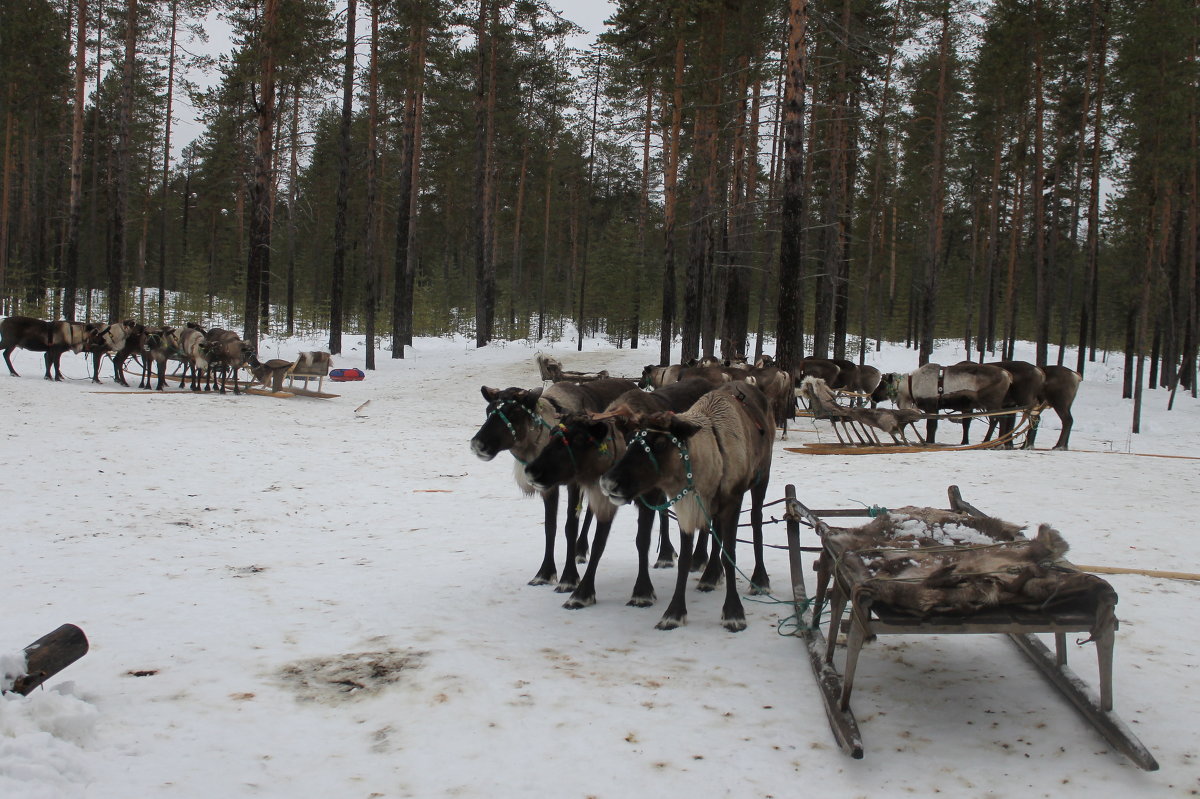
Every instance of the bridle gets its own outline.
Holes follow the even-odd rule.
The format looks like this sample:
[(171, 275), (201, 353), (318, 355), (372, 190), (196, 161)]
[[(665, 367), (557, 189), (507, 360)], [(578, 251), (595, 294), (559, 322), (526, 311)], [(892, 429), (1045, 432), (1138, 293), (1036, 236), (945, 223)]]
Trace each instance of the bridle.
[[(694, 482), (689, 450), (684, 442), (673, 434), (663, 431), (658, 431), (666, 435), (678, 450), (683, 462), (686, 478), (686, 485), (679, 493), (661, 505), (656, 505), (646, 500), (644, 495), (639, 496), (639, 500), (646, 507), (652, 510), (659, 511), (667, 510), (694, 491)], [(646, 437), (648, 430), (638, 430), (629, 441), (629, 446), (638, 445), (645, 451), (657, 474), (662, 475), (661, 468)]]

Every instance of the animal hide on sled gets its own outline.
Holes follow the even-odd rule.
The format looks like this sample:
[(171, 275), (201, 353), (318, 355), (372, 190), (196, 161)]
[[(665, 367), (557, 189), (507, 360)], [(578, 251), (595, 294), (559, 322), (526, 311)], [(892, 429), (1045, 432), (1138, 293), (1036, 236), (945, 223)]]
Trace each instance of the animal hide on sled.
[(1032, 610), (1068, 609), (1076, 607), (1100, 613), (1116, 604), (1116, 594), (1104, 579), (1079, 571), (1062, 559), (1069, 547), (1059, 532), (1044, 523), (1033, 540), (1021, 535), (1021, 527), (1001, 520), (936, 509), (907, 507), (887, 512), (862, 527), (846, 529), (833, 528), (826, 542), (840, 573), (851, 585), (855, 601), (879, 601), (899, 610), (923, 616), (936, 613), (967, 615), (1005, 605)]

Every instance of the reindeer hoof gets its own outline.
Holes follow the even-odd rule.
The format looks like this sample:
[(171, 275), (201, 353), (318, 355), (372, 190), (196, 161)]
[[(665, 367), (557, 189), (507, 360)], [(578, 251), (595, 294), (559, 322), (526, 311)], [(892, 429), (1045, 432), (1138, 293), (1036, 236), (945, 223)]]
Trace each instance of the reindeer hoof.
[(573, 580), (565, 578), (557, 583), (554, 589), (556, 593), (566, 593), (573, 592), (576, 588), (578, 584), (578, 579)]
[(552, 572), (548, 574), (540, 573), (530, 580), (527, 585), (534, 586), (546, 585), (556, 583), (557, 574)]
[(718, 585), (714, 582), (706, 580), (701, 580), (696, 587), (698, 591), (705, 592), (711, 592), (715, 590)]
[(644, 596), (634, 596), (625, 604), (632, 607), (649, 607), (653, 605), (656, 597), (652, 595), (648, 597)]
[(678, 618), (664, 616), (656, 625), (656, 629), (661, 630), (673, 630), (683, 625), (686, 620), (686, 616)]
[(570, 610), (576, 610), (596, 604), (596, 600), (594, 595), (582, 596), (573, 596), (563, 604), (563, 608)]
[(722, 624), (729, 632), (739, 632), (745, 630), (747, 626), (747, 624), (744, 618), (731, 618), (722, 620)]
[(674, 568), (675, 564), (674, 556), (660, 556), (653, 566), (656, 569), (667, 569)]

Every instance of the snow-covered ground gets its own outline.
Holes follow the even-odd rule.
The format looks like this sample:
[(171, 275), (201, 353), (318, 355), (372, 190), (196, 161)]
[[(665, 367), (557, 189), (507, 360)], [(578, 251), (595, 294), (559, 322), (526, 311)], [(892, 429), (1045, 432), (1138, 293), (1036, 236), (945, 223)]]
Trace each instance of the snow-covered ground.
[[(1144, 774), (1111, 749), (1004, 639), (985, 636), (880, 639), (865, 648), (853, 700), (867, 749), (864, 761), (848, 760), (833, 743), (800, 640), (776, 632), (787, 605), (747, 601), (748, 630), (732, 635), (719, 626), (721, 594), (689, 594), (689, 624), (669, 633), (653, 629), (673, 585), (674, 571), (654, 571), (659, 602), (648, 610), (625, 606), (636, 570), (631, 511), (619, 513), (598, 580), (598, 605), (568, 612), (552, 588), (526, 586), (541, 557), (541, 504), (518, 495), (507, 456), (480, 463), (466, 444), (484, 418), (479, 386), (537, 385), (535, 347), (521, 342), (476, 349), (462, 340), (422, 339), (404, 361), (385, 357), (364, 382), (335, 385), (335, 400), (141, 393), (87, 383), (82, 358), (64, 356), (69, 383), (45, 383), (39, 354), (15, 353), (21, 379), (0, 377), (4, 613), (0, 615), (0, 655), (10, 655), (67, 621), (89, 636), (91, 652), (29, 696), (0, 698), (0, 797), (568, 797), (1012, 796), (1189, 796), (1200, 792), (1200, 706), (1199, 583), (1131, 575), (1109, 577), (1120, 596), (1115, 674), (1116, 709), (1159, 759), (1161, 771)], [(1076, 406), (1072, 451), (923, 453), (874, 456), (804, 455), (782, 450), (830, 433), (803, 420), (787, 444), (777, 441), (770, 498), (792, 483), (810, 507), (945, 505), (948, 483), (983, 510), (1022, 524), (1054, 523), (1080, 564), (1200, 573), (1200, 403), (1182, 394), (1168, 413), (1165, 391), (1148, 392), (1142, 434), (1130, 435), (1131, 402), (1120, 400), (1120, 359), (1091, 365)], [(573, 369), (634, 375), (656, 358), (656, 343), (631, 352), (589, 341), (581, 354), (570, 343), (542, 347)], [(884, 370), (911, 370), (916, 354), (894, 347), (869, 359)], [(788, 597), (786, 552), (767, 553), (776, 597)], [(320, 341), (290, 340), (263, 348), (264, 359), (322, 347)], [(1095, 648), (1073, 646), (1072, 665), (1094, 684)], [(1058, 435), (1057, 418), (1048, 413), (1039, 442), (1048, 447)], [(336, 365), (362, 367), (361, 338)], [(945, 364), (962, 356), (949, 345), (934, 356)], [(784, 544), (784, 527), (768, 527), (768, 542)]]

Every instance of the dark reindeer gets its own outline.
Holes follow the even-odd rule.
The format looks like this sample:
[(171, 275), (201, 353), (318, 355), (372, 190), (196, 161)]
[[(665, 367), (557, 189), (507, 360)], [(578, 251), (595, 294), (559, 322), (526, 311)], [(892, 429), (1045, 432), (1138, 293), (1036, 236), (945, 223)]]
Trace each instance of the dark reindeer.
[[(1013, 376), (1013, 385), (1006, 400), (1006, 406), (1021, 408), (1039, 406), (1052, 408), (1060, 419), (1061, 427), (1060, 435), (1053, 449), (1066, 451), (1073, 424), (1071, 409), (1083, 377), (1078, 372), (1066, 367), (1055, 365), (1038, 366), (1022, 361), (1000, 361), (993, 364), (1003, 368)], [(1024, 449), (1033, 449), (1038, 427), (1035, 419), (1023, 444)], [(1000, 429), (1001, 436), (1006, 433), (1002, 419)], [(996, 424), (992, 422), (989, 426), (989, 438)], [(1010, 429), (1013, 420), (1007, 419)]]
[[(489, 461), (507, 449), (514, 457), (514, 476), (520, 489), (527, 495), (541, 493), (544, 507), (545, 550), (542, 563), (530, 584), (539, 585), (555, 582), (557, 575), (554, 556), (557, 521), (558, 487), (540, 493), (525, 479), (524, 466), (535, 458), (549, 440), (560, 415), (569, 412), (600, 411), (619, 395), (636, 386), (629, 380), (606, 378), (582, 384), (559, 382), (546, 389), (499, 388), (482, 387), (481, 392), (487, 404), (485, 422), (470, 441), (472, 451), (482, 460)], [(573, 591), (580, 581), (576, 561), (579, 528), (578, 509), (581, 493), (577, 483), (569, 483), (565, 532), (567, 559), (556, 589), (560, 592)]]
[(130, 319), (118, 323), (114, 322), (99, 328), (95, 334), (96, 346), (89, 348), (93, 355), (93, 381), (99, 382), (98, 376), (100, 359), (106, 354), (111, 354), (113, 364), (114, 382), (127, 387), (128, 383), (124, 375), (124, 363), (130, 357), (141, 352), (146, 327)]
[[(552, 433), (549, 442), (525, 468), (525, 480), (541, 493), (575, 481), (587, 496), (589, 508), (593, 509), (597, 523), (590, 560), (583, 576), (564, 606), (572, 610), (595, 604), (595, 575), (618, 507), (605, 498), (599, 488), (599, 479), (624, 453), (631, 419), (644, 414), (685, 411), (713, 387), (701, 378), (690, 378), (651, 392), (635, 389), (622, 394), (601, 414), (574, 413), (564, 416)], [(650, 503), (661, 505), (664, 497), (655, 495), (639, 505), (636, 543), (639, 557), (639, 569), (629, 606), (649, 606), (656, 597), (649, 574), (649, 546), (655, 513)], [(661, 525), (659, 557), (655, 568), (671, 567), (674, 555), (667, 533), (667, 517), (665, 509), (659, 511)]]
[(234, 394), (239, 395), (238, 372), (245, 366), (257, 360), (254, 348), (232, 331), (217, 329), (208, 333), (205, 352), (212, 378), (212, 386), (222, 394), (226, 393), (227, 380), (232, 373)]
[(709, 392), (683, 414), (655, 414), (641, 419), (623, 457), (600, 479), (601, 490), (615, 504), (624, 504), (658, 489), (675, 509), (681, 533), (680, 556), (674, 595), (656, 628), (664, 630), (676, 628), (686, 621), (686, 590), (693, 533), (710, 525), (722, 544), (724, 557), (717, 559), (724, 567), (726, 594), (722, 614), (723, 627), (734, 632), (746, 629), (745, 612), (737, 591), (735, 546), (738, 520), (743, 496), (749, 490), (752, 498), (751, 520), (754, 531), (756, 567), (750, 581), (757, 590), (769, 590), (769, 581), (761, 560), (762, 506), (769, 480), (773, 439), (769, 429), (770, 406), (760, 390), (740, 380)]
[(12, 351), (18, 347), (29, 351), (45, 353), (46, 372), (45, 379), (51, 379), (51, 358), (50, 351), (53, 345), (53, 323), (39, 319), (22, 316), (10, 316), (0, 321), (0, 347), (3, 351), (3, 356), (11, 376), (19, 377), (10, 359)]
[[(1047, 365), (1042, 368), (1046, 376), (1046, 380), (1040, 401), (1046, 403), (1055, 411), (1061, 422), (1061, 431), (1053, 450), (1067, 450), (1069, 439), (1073, 426), (1072, 406), (1083, 378), (1078, 372), (1066, 367), (1055, 365)], [(1028, 445), (1032, 448), (1036, 430), (1031, 430)]]
[[(928, 363), (908, 375), (893, 375), (897, 389), (896, 406), (902, 409), (915, 408), (927, 414), (934, 414), (943, 409), (968, 414), (976, 410), (990, 412), (1002, 410), (1012, 378), (1008, 372), (1000, 367), (963, 362), (947, 367), (934, 363)], [(932, 444), (935, 440), (938, 419), (930, 417), (927, 422), (926, 442)], [(969, 442), (970, 418), (963, 418), (962, 446)]]
[[(1029, 362), (1012, 360), (992, 362), (988, 365), (1000, 367), (1009, 373), (1012, 379), (1004, 400), (1004, 408), (1008, 410), (1031, 409), (1040, 404), (1040, 398), (1044, 392), (1046, 376), (1042, 369)], [(1003, 416), (990, 418), (988, 422), (988, 430), (984, 440), (988, 441), (996, 431), (1002, 438), (1011, 435), (1016, 423), (1015, 413)], [(1034, 428), (1031, 426), (1022, 448), (1032, 448), (1032, 439)], [(1010, 440), (1003, 445), (1007, 450), (1013, 446)]]
[[(186, 363), (184, 354), (180, 347), (179, 332), (175, 327), (150, 327), (143, 330), (141, 354), (143, 365), (143, 373), (139, 384), (140, 388), (151, 389), (154, 366), (158, 367), (158, 379), (154, 390), (163, 391), (166, 383), (166, 364), (170, 360)], [(181, 388), (183, 383), (181, 378)]]

